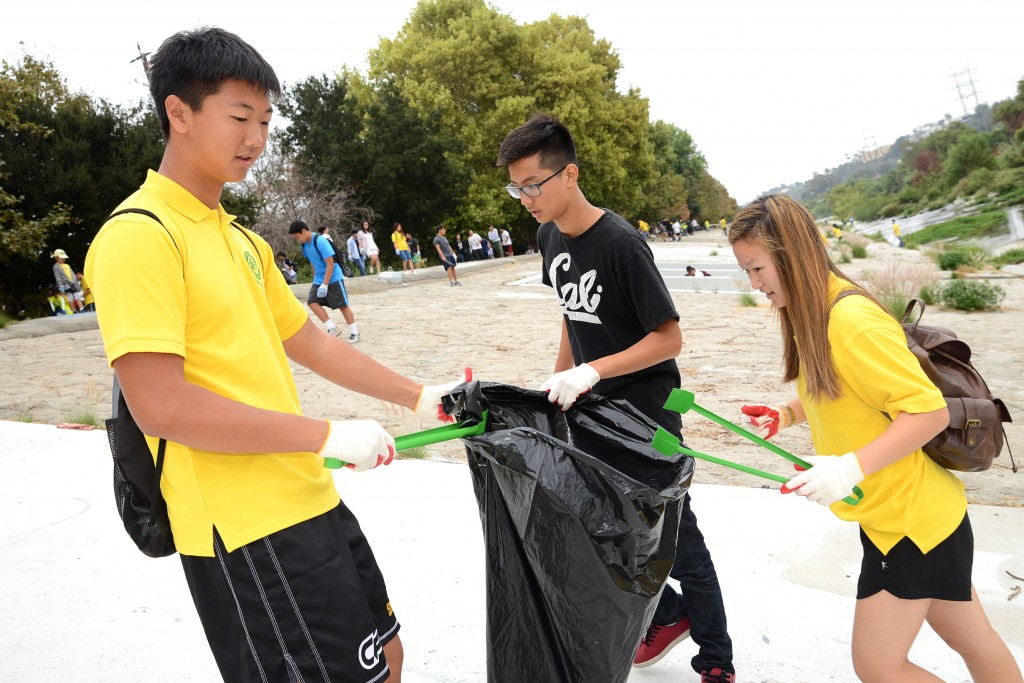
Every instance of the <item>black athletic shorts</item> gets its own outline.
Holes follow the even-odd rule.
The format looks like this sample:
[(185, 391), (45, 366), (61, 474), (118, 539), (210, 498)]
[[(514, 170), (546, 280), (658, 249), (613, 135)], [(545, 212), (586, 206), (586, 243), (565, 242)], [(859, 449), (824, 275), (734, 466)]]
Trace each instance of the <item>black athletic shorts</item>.
[(857, 600), (869, 597), (883, 590), (901, 599), (938, 599), (952, 601), (970, 601), (974, 544), (972, 528), (967, 513), (954, 532), (925, 555), (907, 536), (902, 539), (884, 556), (861, 529), (860, 535), (864, 553), (857, 591)]
[(344, 308), (349, 306), (349, 302), (346, 289), (343, 282), (333, 282), (328, 284), (328, 292), (326, 297), (322, 298), (317, 296), (317, 292), (319, 285), (315, 284), (311, 285), (307, 299), (307, 304), (312, 304), (316, 303), (334, 309)]
[(381, 647), (397, 634), (399, 626), (390, 604), (385, 583), (370, 548), (354, 516), (342, 503), (331, 511), (226, 553), (220, 536), (214, 531), (215, 557), (180, 556), (186, 578), (204, 630), (223, 679), (230, 683), (280, 681), (373, 683), (386, 680), (390, 672)]

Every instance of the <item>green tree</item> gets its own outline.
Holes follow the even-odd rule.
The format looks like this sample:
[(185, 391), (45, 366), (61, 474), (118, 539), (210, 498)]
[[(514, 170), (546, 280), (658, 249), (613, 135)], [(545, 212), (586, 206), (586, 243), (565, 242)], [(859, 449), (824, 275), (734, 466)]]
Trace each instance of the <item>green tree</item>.
[(479, 0), (425, 0), (419, 3), (395, 39), (384, 39), (369, 57), (371, 83), (392, 83), (419, 118), (433, 120), (459, 143), (461, 167), (468, 175), (468, 186), (461, 197), (454, 197), (447, 217), (457, 228), (478, 227), (491, 223), (510, 225), (516, 242), (528, 238), (536, 227), (501, 189), (508, 179), (494, 167), (498, 145), (508, 131), (520, 124), (534, 111), (546, 111), (562, 119), (575, 133), (582, 172), (581, 181), (592, 201), (629, 215), (637, 213), (643, 201), (642, 187), (652, 172), (652, 156), (647, 144), (647, 102), (634, 90), (622, 95), (615, 87), (620, 61), (608, 42), (597, 39), (583, 18), (554, 16), (523, 26)]
[(995, 161), (986, 135), (973, 130), (969, 130), (962, 133), (957, 140), (949, 149), (946, 160), (944, 173), (946, 185), (951, 186), (974, 170), (981, 168), (994, 168)]
[(84, 95), (69, 92), (55, 67), (26, 55), (17, 66), (4, 63), (0, 74), (0, 155), (3, 165), (3, 224), (4, 242), (22, 245), (5, 253), (8, 266), (0, 272), (0, 290), (5, 308), (16, 314), (34, 315), (45, 303), (43, 293), (52, 280), (50, 252), (57, 247), (65, 250), (73, 267), (82, 269), (89, 242), (108, 214), (144, 180), (146, 168), (156, 168), (162, 152), (162, 140), (152, 110), (141, 105), (126, 109), (95, 101)]
[(358, 79), (358, 75), (347, 70), (334, 77), (312, 76), (288, 88), (284, 97), (278, 106), (283, 116), (289, 120), (289, 124), (279, 135), (282, 151), (293, 159), (298, 170), (305, 175), (333, 182), (341, 182), (364, 179), (366, 175), (367, 158), (362, 137), (363, 126), (359, 113), (359, 106), (351, 87), (352, 81)]

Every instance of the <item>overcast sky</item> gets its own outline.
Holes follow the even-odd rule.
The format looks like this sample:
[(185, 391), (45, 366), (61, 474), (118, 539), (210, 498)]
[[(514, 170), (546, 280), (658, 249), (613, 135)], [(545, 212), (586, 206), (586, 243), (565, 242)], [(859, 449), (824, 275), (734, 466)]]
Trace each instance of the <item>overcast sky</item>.
[[(1012, 96), (1024, 72), (1020, 37), (1024, 31), (1024, 0), (705, 0), (546, 0), (496, 0), (492, 5), (524, 24), (555, 14), (586, 16), (597, 37), (609, 40), (622, 59), (619, 88), (637, 87), (649, 101), (652, 119), (663, 119), (689, 131), (709, 162), (710, 170), (742, 204), (770, 187), (808, 179), (813, 172), (836, 166), (866, 146), (886, 144), (921, 124), (964, 113), (952, 74), (969, 69), (978, 101), (991, 103)], [(267, 58), (283, 81), (290, 84), (314, 74), (335, 73), (343, 64), (365, 72), (367, 52), (383, 37), (395, 37), (416, 4), (415, 0), (345, 0), (225, 1), (13, 0), (0, 9), (0, 56), (11, 63), (24, 52), (52, 61), (71, 87), (123, 105), (147, 96), (141, 65), (129, 62), (141, 49), (152, 52), (171, 32), (203, 25), (216, 25), (240, 34)], [(966, 73), (959, 77), (964, 94), (971, 95)]]

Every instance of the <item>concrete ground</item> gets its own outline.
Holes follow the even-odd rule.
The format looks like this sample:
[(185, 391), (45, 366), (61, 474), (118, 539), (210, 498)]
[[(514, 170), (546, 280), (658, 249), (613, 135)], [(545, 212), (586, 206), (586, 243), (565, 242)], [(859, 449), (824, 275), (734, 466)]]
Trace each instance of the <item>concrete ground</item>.
[[(62, 430), (50, 425), (0, 422), (0, 604), (5, 618), (0, 623), (0, 680), (25, 682), (80, 681), (90, 683), (214, 681), (219, 679), (175, 556), (154, 561), (139, 554), (122, 530), (112, 498), (110, 457), (104, 432)], [(693, 489), (694, 508), (717, 565), (725, 596), (739, 682), (748, 683), (855, 682), (848, 655), (859, 553), (856, 526), (839, 521), (823, 508), (771, 490), (697, 484)], [(484, 555), (478, 510), (466, 465), (402, 460), (389, 467), (365, 473), (339, 472), (334, 476), (343, 498), (355, 510), (386, 574), (406, 650), (404, 679), (407, 683), (478, 682), (486, 681)], [(1020, 663), (1024, 663), (1024, 596), (1019, 596), (1024, 576), (1024, 508), (970, 507), (976, 542), (974, 581), (992, 621)], [(925, 626), (912, 651), (912, 659), (950, 683), (970, 681), (963, 663)], [(687, 664), (696, 647), (686, 640), (655, 666), (631, 673), (630, 683), (687, 683), (699, 680)]]

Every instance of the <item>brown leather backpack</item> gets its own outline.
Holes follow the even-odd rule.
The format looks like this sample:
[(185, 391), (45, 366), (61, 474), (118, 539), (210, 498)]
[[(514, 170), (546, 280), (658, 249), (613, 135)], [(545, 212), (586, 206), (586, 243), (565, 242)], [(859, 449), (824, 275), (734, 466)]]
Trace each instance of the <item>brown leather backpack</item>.
[[(1010, 457), (1012, 471), (1016, 473), (1017, 467), (1005, 436), (1002, 422), (1013, 422), (1004, 402), (992, 395), (980, 374), (970, 362), (972, 350), (949, 329), (919, 325), (925, 309), (924, 301), (916, 298), (910, 301), (900, 322), (907, 339), (908, 347), (917, 359), (925, 373), (943, 395), (949, 412), (949, 425), (923, 447), (924, 452), (936, 462), (947, 469), (965, 472), (975, 472), (990, 469), (994, 458), (999, 457), (1005, 441)], [(838, 295), (831, 305), (848, 295), (861, 294), (856, 290), (845, 290)], [(916, 307), (921, 309), (914, 322), (909, 322)]]

